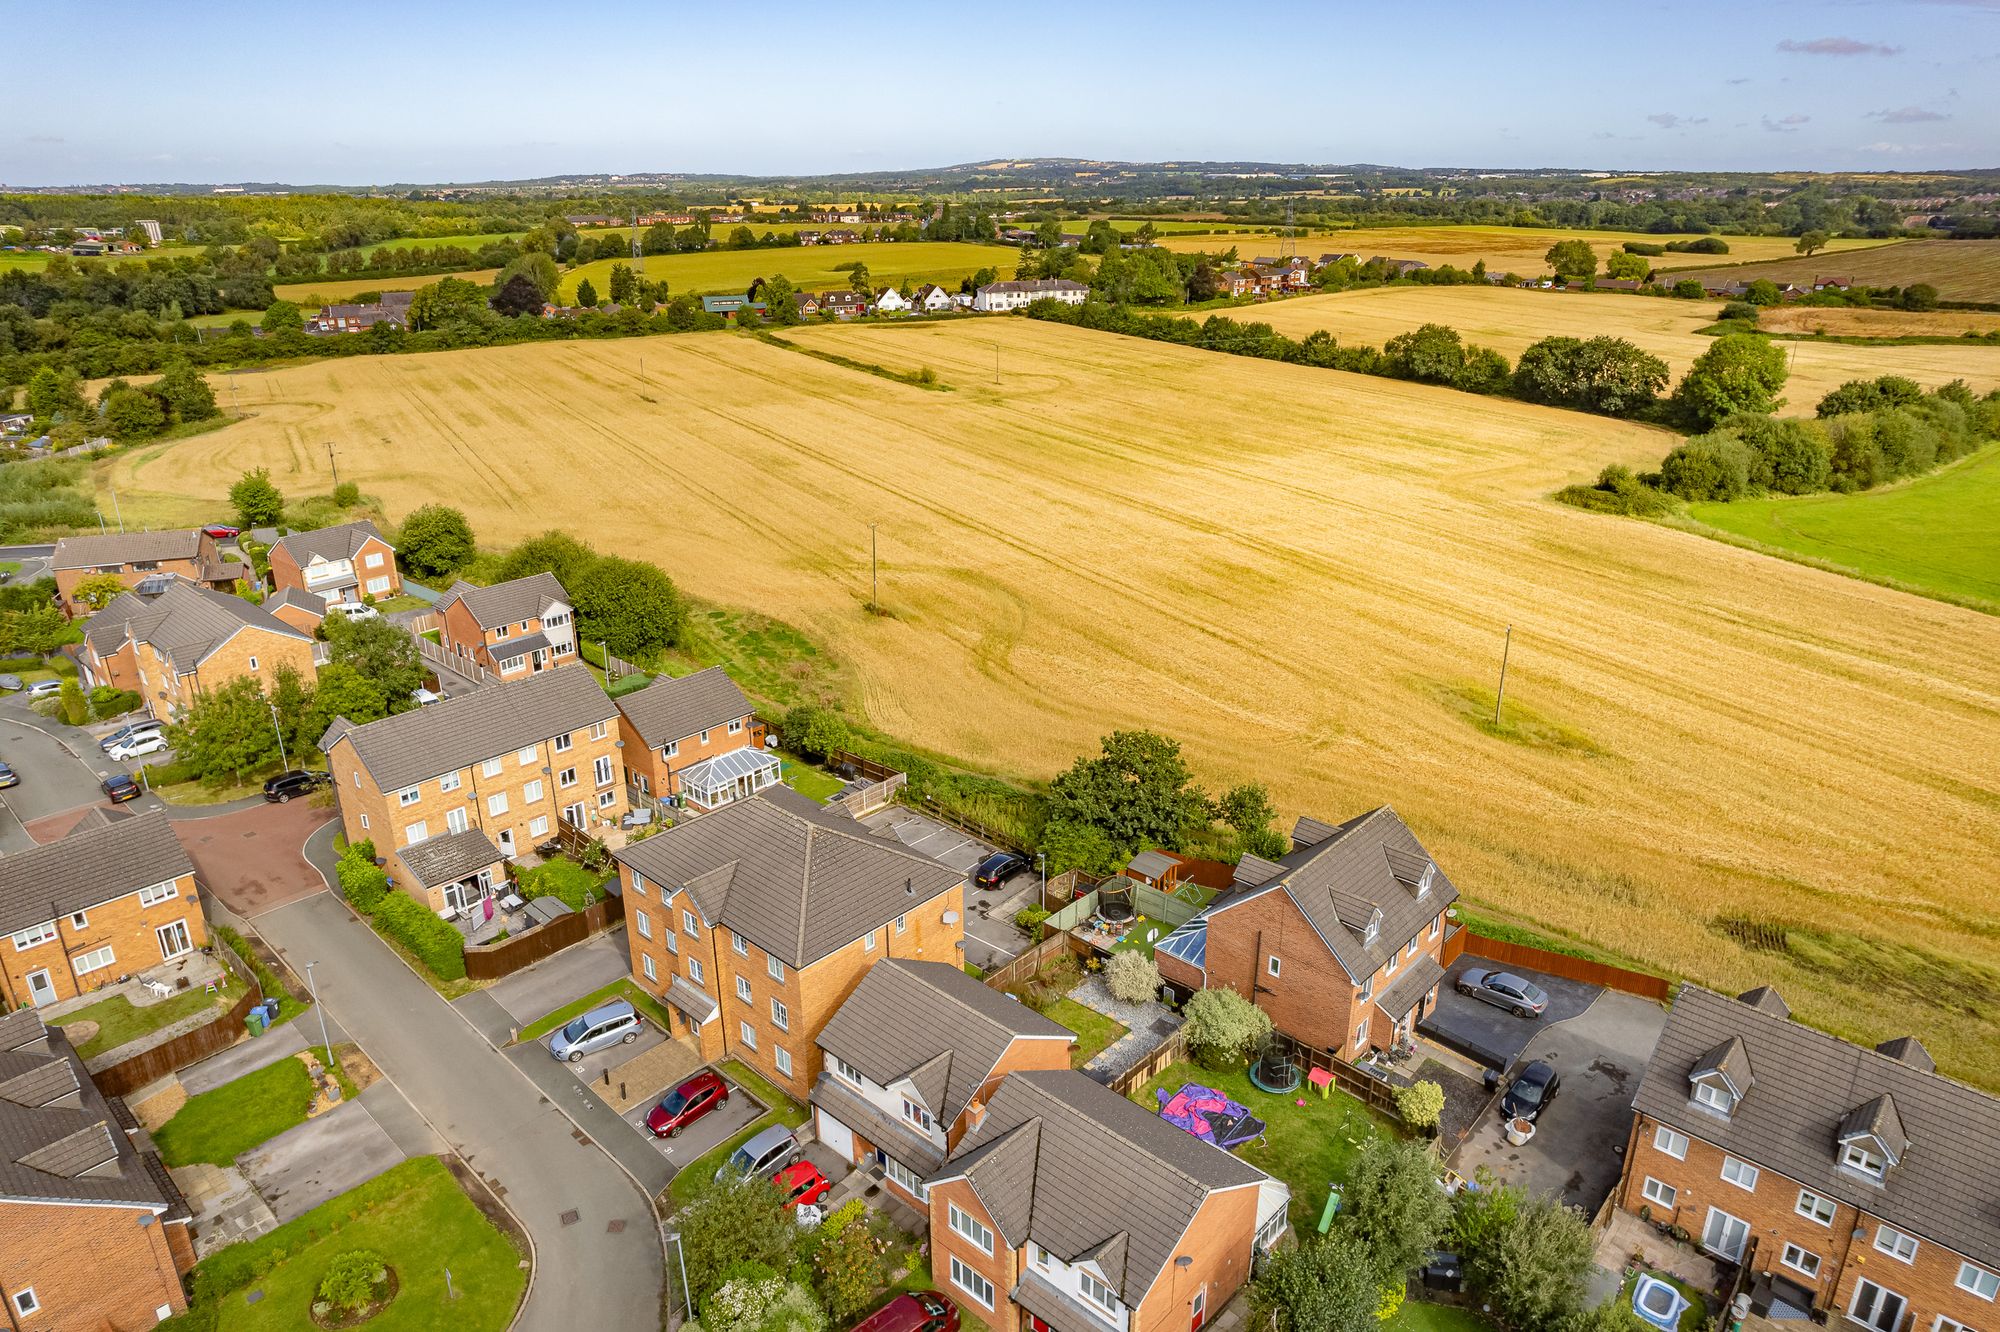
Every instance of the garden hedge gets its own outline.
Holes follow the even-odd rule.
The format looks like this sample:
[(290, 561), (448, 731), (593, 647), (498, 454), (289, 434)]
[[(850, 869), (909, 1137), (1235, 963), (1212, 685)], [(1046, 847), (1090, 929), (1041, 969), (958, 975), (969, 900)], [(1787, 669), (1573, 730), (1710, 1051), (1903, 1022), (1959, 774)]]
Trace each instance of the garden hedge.
[(411, 898), (399, 892), (386, 891), (371, 914), (381, 931), (411, 952), (440, 980), (462, 980), (466, 974), (463, 937), (457, 929)]

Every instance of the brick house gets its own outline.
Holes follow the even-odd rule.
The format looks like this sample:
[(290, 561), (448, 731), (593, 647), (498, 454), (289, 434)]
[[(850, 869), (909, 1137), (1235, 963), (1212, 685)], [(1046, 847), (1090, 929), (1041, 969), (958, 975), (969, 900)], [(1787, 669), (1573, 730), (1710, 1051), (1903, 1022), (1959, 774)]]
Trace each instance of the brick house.
[[(358, 726), (338, 717), (321, 739), (348, 840), (372, 840), (384, 859), (432, 838), (478, 830), (491, 841), (496, 860), (512, 858), (554, 834), (558, 819), (589, 833), (617, 823), (626, 808), (616, 708), (588, 670), (559, 670), (474, 690), (469, 694)], [(405, 875), (391, 874), (398, 885), (434, 909), (471, 905), (497, 885), (463, 887), (449, 902), (445, 882), (422, 884)]]
[(705, 1062), (733, 1056), (756, 1068), (797, 1099), (806, 1102), (820, 1071), (819, 1036), (871, 965), (886, 956), (959, 964), (962, 960), (965, 875), (937, 862), (871, 836), (859, 825), (781, 787), (671, 828), (613, 853), (619, 864), (634, 979), (675, 1011), (671, 1036), (693, 1043)]
[(80, 605), (73, 598), (76, 587), (88, 578), (105, 573), (115, 574), (129, 588), (156, 574), (175, 574), (190, 581), (223, 591), (232, 591), (236, 582), (254, 576), (247, 565), (221, 558), (214, 538), (198, 530), (65, 537), (57, 541), (51, 562), (60, 604), (66, 616), (90, 613), (89, 607)]
[(576, 662), (578, 654), (574, 611), (567, 592), (554, 574), (545, 572), (485, 587), (458, 581), (434, 607), (439, 617), (441, 646), (447, 651), (476, 664), (506, 680)]
[(0, 1286), (9, 1328), (37, 1331), (53, 1328), (147, 1328), (187, 1308), (181, 1280), (195, 1263), (189, 1206), (123, 1101), (100, 1094), (64, 1034), (31, 1009), (0, 1016), (0, 1140), (7, 1144), (0, 1165)]
[(1842, 1318), (1877, 1332), (1967, 1332), (1995, 1327), (2000, 1281), (2000, 1187), (2000, 1099), (1940, 1076), (1920, 1042), (1905, 1036), (1869, 1049), (1798, 1024), (1777, 992), (1762, 986), (1734, 999), (1688, 984), (1682, 987), (1634, 1099), (1634, 1119), (1616, 1199), (1625, 1210), (1684, 1227), (1711, 1256), (1749, 1268), (1753, 1311), (1776, 1318)]
[(95, 809), (68, 836), (0, 858), (0, 932), (12, 937), (0, 950), (0, 988), (9, 1009), (40, 1006), (78, 996), (120, 977), (171, 963), (208, 944), (209, 934), (196, 890), (194, 868), (162, 812), (128, 816), (123, 810)]
[(1237, 867), (1234, 886), (1161, 942), (1155, 955), (1163, 980), (1183, 993), (1223, 985), (1249, 998), (1272, 1017), (1276, 1029), (1302, 1044), (1349, 1060), (1407, 1038), (1434, 1002), (1444, 971), (1441, 959), (1444, 913), (1459, 894), (1394, 810), (1385, 806), (1336, 826), (1302, 816), (1293, 828), (1293, 850), (1276, 862), (1245, 854)]
[(403, 586), (395, 561), (395, 550), (368, 520), (283, 536), (268, 550), (268, 562), (271, 590), (280, 592), (295, 588), (329, 603), (362, 601), (364, 595), (377, 598), (397, 595)]
[(1007, 1075), (1024, 1069), (1069, 1069), (1073, 1032), (947, 963), (890, 959), (872, 966), (818, 1036), (823, 1068), (811, 1096), (818, 1139), (848, 1162), (879, 1165), (891, 1189), (914, 1207), (927, 1208), (924, 1180), (939, 1169)]
[(1227, 1302), (1250, 1276), (1254, 1255), (1281, 1239), (1288, 1223), (1288, 1188), (1248, 1163), (1175, 1127), (1076, 1071), (1021, 1071), (1006, 1077), (981, 1118), (928, 1184), (933, 1272), (940, 1285), (951, 1290), (996, 1332), (1082, 1332), (1107, 1327), (1132, 1332), (1195, 1332)]
[(263, 603), (264, 609), (283, 622), (314, 638), (327, 615), (327, 603), (319, 597), (294, 586), (268, 596)]
[(305, 680), (314, 678), (313, 637), (247, 600), (169, 575), (156, 575), (120, 596), (85, 622), (79, 663), (85, 687), (107, 686), (139, 693), (150, 716), (167, 721), (191, 706), (199, 695), (247, 676), (260, 680), (268, 690), (280, 666), (290, 666)]
[[(781, 765), (776, 757), (763, 753), (764, 728), (755, 720), (750, 703), (722, 668), (713, 667), (678, 678), (657, 678), (651, 685), (617, 699), (628, 775), (639, 795), (665, 800), (683, 797), (700, 809), (713, 809), (777, 784)], [(734, 756), (729, 762), (717, 763), (725, 756)]]

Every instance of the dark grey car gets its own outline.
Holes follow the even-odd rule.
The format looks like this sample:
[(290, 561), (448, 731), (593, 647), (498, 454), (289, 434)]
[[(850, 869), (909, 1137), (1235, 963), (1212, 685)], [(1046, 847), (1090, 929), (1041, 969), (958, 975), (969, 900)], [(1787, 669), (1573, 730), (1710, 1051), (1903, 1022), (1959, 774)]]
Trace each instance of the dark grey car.
[(1548, 1003), (1548, 994), (1530, 981), (1511, 973), (1469, 967), (1457, 979), (1456, 988), (1459, 993), (1510, 1011), (1521, 1017), (1538, 1017), (1544, 1012)]

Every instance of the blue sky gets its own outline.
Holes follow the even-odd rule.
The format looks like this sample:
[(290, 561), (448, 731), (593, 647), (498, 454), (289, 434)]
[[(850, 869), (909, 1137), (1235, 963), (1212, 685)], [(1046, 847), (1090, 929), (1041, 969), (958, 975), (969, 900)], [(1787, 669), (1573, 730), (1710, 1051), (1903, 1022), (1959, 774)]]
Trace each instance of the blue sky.
[(1042, 155), (1138, 160), (1220, 159), (1432, 165), (1727, 169), (1906, 169), (2000, 165), (2000, 0), (1887, 0), (1461, 3), (1100, 4), (1022, 0), (1007, 6), (710, 0), (695, 5), (437, 0), (351, 4), (34, 5), (15, 0), (9, 32), (25, 41), (0, 126), (0, 184), (256, 180), (348, 184), (512, 178), (590, 171), (842, 172)]

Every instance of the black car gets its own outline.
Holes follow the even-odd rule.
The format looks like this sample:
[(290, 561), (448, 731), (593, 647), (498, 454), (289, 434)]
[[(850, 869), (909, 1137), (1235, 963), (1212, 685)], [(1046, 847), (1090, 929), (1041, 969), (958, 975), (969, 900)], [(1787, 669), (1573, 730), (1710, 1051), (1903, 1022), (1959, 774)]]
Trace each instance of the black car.
[(292, 770), (269, 779), (263, 786), (263, 796), (266, 801), (283, 804), (296, 797), (301, 797), (309, 794), (322, 784), (322, 775), (302, 770)]
[(1527, 1065), (1508, 1088), (1502, 1098), (1501, 1113), (1505, 1119), (1523, 1119), (1533, 1122), (1559, 1092), (1560, 1076), (1547, 1062), (1537, 1060)]
[(981, 890), (995, 890), (1006, 879), (1028, 867), (1029, 861), (1017, 852), (997, 851), (984, 859), (973, 869), (972, 878), (975, 888)]
[(141, 786), (131, 776), (120, 773), (105, 778), (101, 784), (102, 789), (107, 797), (114, 803), (121, 803), (139, 798), (143, 793)]

